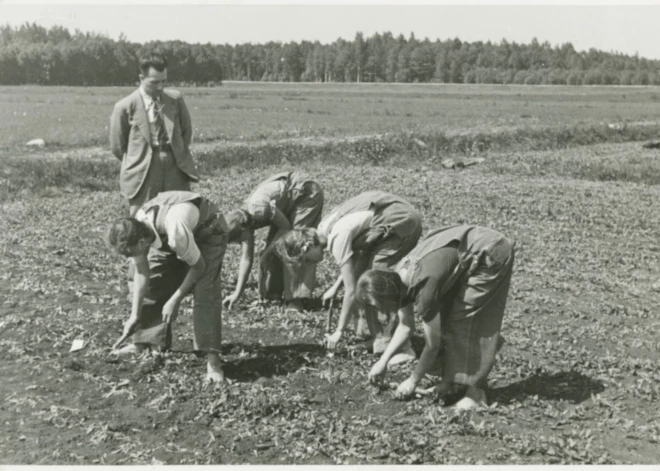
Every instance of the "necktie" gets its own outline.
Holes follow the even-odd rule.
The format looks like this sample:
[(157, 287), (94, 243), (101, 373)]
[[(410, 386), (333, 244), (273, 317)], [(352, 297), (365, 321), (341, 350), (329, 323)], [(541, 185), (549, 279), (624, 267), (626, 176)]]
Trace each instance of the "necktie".
[(168, 138), (162, 114), (162, 105), (159, 98), (155, 98), (153, 101), (154, 112), (155, 118), (155, 123), (156, 133), (158, 140), (160, 146), (164, 145), (168, 143)]

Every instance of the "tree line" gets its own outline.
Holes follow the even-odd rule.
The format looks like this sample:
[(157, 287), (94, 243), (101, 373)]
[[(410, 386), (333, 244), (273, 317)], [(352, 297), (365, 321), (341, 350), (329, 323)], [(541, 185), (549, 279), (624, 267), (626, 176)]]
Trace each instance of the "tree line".
[(576, 51), (571, 42), (556, 46), (533, 39), (528, 45), (511, 42), (466, 42), (459, 39), (438, 40), (418, 39), (412, 34), (408, 37), (388, 33), (378, 33), (366, 38), (359, 31), (352, 41), (338, 39), (330, 44), (307, 41), (282, 43), (273, 41), (263, 44), (191, 44), (180, 41), (155, 41), (142, 44), (128, 41), (122, 34), (116, 41), (101, 34), (69, 30), (60, 26), (49, 28), (27, 23), (17, 27), (0, 26), (0, 84), (9, 85), (25, 84), (91, 86), (130, 85), (136, 82), (138, 57), (147, 51), (158, 50), (169, 60), (169, 80), (174, 83), (190, 85), (213, 85), (225, 80), (293, 82), (364, 82), (441, 83), (591, 85), (660, 85), (660, 61), (598, 50)]

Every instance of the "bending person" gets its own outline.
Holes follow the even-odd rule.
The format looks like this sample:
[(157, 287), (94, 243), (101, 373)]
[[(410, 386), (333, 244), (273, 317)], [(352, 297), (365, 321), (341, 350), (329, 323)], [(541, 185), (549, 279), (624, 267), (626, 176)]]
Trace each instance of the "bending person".
[(386, 373), (388, 361), (398, 347), (408, 340), (414, 327), (414, 312), (423, 320), (426, 344), (419, 360), (410, 377), (400, 384), (396, 392), (398, 398), (410, 397), (425, 374), (432, 373), (443, 378), (436, 391), (464, 390), (464, 397), (454, 406), (463, 410), (486, 402), (487, 377), (495, 362), (496, 354), (502, 343), (500, 333), (514, 262), (514, 243), (496, 231), (485, 227), (462, 225), (433, 231), (392, 270), (372, 270), (364, 273), (358, 282), (357, 297), (362, 306), (388, 317), (398, 311), (399, 324), (388, 347), (369, 373), (370, 382), (380, 381)]
[(114, 352), (121, 354), (138, 353), (153, 347), (164, 349), (170, 348), (172, 339), (171, 324), (176, 318), (181, 301), (188, 292), (193, 290), (194, 298), (193, 320), (194, 326), (194, 350), (207, 353), (207, 380), (222, 381), (224, 377), (220, 361), (222, 322), (221, 268), (225, 252), (228, 229), (224, 218), (215, 205), (199, 194), (185, 191), (169, 191), (161, 193), (149, 201), (136, 212), (135, 217), (117, 219), (110, 227), (107, 235), (108, 243), (121, 255), (132, 258), (136, 268), (134, 277), (132, 310), (129, 319), (125, 322), (123, 337), (115, 344), (115, 349), (132, 334), (134, 343)]
[[(243, 293), (252, 267), (254, 256), (255, 230), (264, 227), (270, 227), (266, 240), (266, 250), (285, 232), (293, 228), (315, 228), (320, 222), (324, 199), (323, 190), (318, 183), (295, 171), (273, 175), (261, 183), (247, 200), (245, 209), (238, 209), (230, 212), (225, 216), (229, 227), (228, 243), (241, 243), (242, 253), (239, 265), (237, 282), (234, 292), (223, 300), (223, 305), (230, 310)], [(311, 263), (301, 264), (297, 267), (283, 265), (277, 257), (261, 256), (258, 283), (261, 297), (267, 299), (284, 299), (290, 309), (303, 310), (303, 300), (311, 298), (316, 284), (316, 264)]]
[[(281, 257), (291, 263), (312, 263), (322, 258), (322, 251), (326, 244), (340, 268), (339, 278), (323, 295), (324, 304), (333, 299), (343, 283), (344, 295), (340, 317), (335, 332), (326, 336), (328, 348), (334, 349), (341, 339), (351, 317), (356, 316), (355, 289), (357, 280), (364, 271), (373, 267), (386, 267), (394, 265), (412, 249), (418, 241), (422, 231), (421, 217), (411, 204), (401, 197), (380, 191), (368, 191), (348, 200), (337, 207), (320, 223), (318, 231), (291, 231), (279, 241), (277, 251)], [(384, 330), (376, 316), (367, 314), (358, 325), (358, 334), (363, 333), (365, 320), (374, 342), (374, 353), (381, 353), (387, 344), (392, 326)], [(400, 361), (415, 358), (409, 344), (401, 348), (407, 357), (399, 357)]]

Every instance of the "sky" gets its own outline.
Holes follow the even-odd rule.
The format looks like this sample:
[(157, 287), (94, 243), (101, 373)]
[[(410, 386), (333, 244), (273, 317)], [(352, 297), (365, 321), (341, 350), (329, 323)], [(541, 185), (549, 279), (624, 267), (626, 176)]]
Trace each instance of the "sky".
[(598, 49), (608, 52), (617, 52), (660, 60), (660, 0), (625, 2), (584, 0), (580, 2), (556, 0), (509, 1), (505, 4), (497, 1), (473, 1), (414, 0), (405, 4), (402, 0), (380, 1), (373, 0), (339, 1), (326, 0), (313, 4), (308, 0), (292, 0), (288, 2), (262, 0), (224, 1), (198, 1), (192, 4), (168, 0), (154, 1), (104, 0), (101, 6), (86, 0), (71, 0), (66, 3), (49, 0), (0, 0), (0, 23), (15, 26), (28, 22), (35, 22), (45, 27), (59, 25), (85, 32), (98, 32), (116, 40), (122, 32), (130, 41), (141, 43), (153, 40), (179, 40), (189, 42), (224, 44), (282, 42), (308, 40), (330, 43), (341, 37), (350, 41), (359, 30), (366, 37), (387, 31), (408, 37), (412, 33), (419, 39), (442, 40), (457, 38), (463, 41), (502, 41), (529, 43), (535, 36), (540, 42), (547, 41), (554, 46), (569, 42), (578, 50)]

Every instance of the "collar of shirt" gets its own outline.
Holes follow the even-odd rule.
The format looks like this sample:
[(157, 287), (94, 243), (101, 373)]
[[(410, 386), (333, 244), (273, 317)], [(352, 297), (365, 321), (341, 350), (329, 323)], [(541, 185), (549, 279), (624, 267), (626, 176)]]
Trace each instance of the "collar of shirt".
[(145, 223), (153, 232), (155, 236), (155, 240), (151, 243), (151, 247), (155, 249), (160, 249), (162, 246), (162, 241), (155, 227), (155, 214), (154, 210), (146, 214), (141, 208), (136, 215), (136, 219)]
[(154, 101), (152, 97), (151, 97), (146, 93), (142, 87), (139, 87), (139, 91), (140, 93), (146, 108), (149, 109), (152, 105)]

